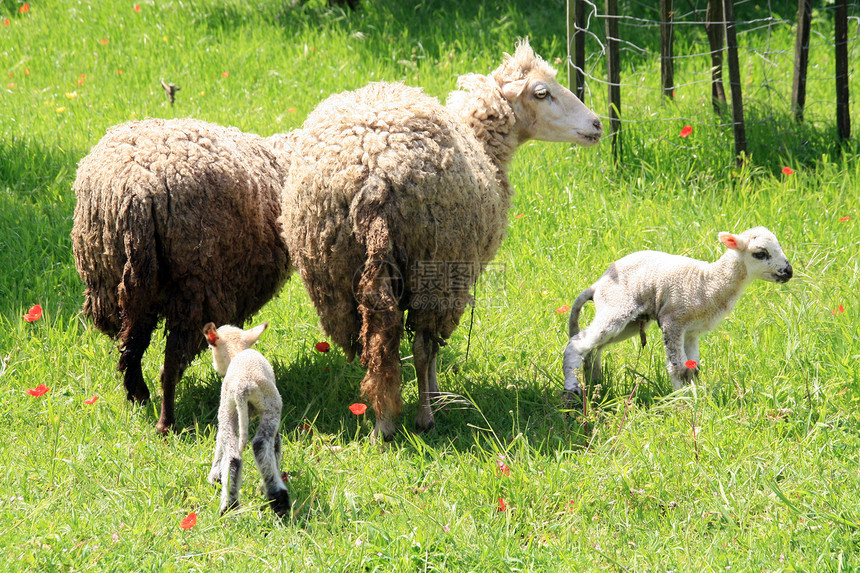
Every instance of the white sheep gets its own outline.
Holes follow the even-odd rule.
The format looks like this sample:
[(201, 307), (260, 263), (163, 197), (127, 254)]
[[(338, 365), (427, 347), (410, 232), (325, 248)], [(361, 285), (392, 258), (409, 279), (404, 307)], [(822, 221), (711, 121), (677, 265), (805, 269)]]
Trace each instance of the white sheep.
[(329, 336), (352, 357), (358, 354), (368, 370), (360, 388), (377, 414), (373, 437), (392, 438), (401, 408), (399, 348), (404, 329), (414, 332), (413, 350), (419, 390), (417, 428), (424, 431), (435, 425), (429, 399), (438, 391), (435, 363), (439, 348), (452, 333), (471, 300), (470, 289), (498, 249), (507, 229), (507, 214), (513, 192), (506, 172), (516, 148), (529, 139), (572, 142), (585, 146), (595, 145), (603, 133), (599, 118), (555, 79), (555, 71), (523, 41), (491, 75), (462, 75), (446, 106), (415, 88), (393, 83), (377, 83), (329, 97), (310, 114), (292, 142), (291, 163), (283, 195), (282, 228), (290, 253)]
[[(565, 351), (563, 365), (565, 393), (582, 396), (582, 391), (576, 373), (581, 366), (587, 378), (597, 381), (602, 379), (600, 353), (606, 347), (639, 333), (645, 345), (645, 327), (655, 319), (662, 330), (667, 360), (667, 367), (674, 389), (679, 391), (683, 382), (698, 374), (699, 349), (698, 344), (700, 337), (714, 328), (732, 309), (746, 287), (755, 279), (784, 283), (792, 277), (793, 271), (775, 236), (765, 227), (757, 227), (736, 235), (721, 231), (717, 237), (728, 248), (720, 259), (712, 263), (655, 251), (640, 251), (624, 257), (612, 264), (597, 281), (578, 296), (571, 309), (569, 323), (570, 339)], [(579, 312), (588, 300), (595, 300), (595, 316), (587, 328), (579, 332)]]
[(223, 378), (218, 416), (218, 428), (213, 461), (209, 476), (209, 483), (222, 483), (221, 514), (237, 507), (242, 478), (242, 453), (248, 441), (249, 416), (259, 415), (260, 422), (252, 443), (254, 457), (263, 481), (264, 492), (273, 510), (281, 517), (290, 511), (290, 498), (280, 475), (281, 441), (279, 430), (281, 418), (282, 400), (276, 386), (273, 368), (266, 358), (252, 347), (267, 327), (267, 322), (246, 331), (228, 324), (216, 329), (214, 323), (208, 323), (202, 330), (212, 352), (214, 368)]

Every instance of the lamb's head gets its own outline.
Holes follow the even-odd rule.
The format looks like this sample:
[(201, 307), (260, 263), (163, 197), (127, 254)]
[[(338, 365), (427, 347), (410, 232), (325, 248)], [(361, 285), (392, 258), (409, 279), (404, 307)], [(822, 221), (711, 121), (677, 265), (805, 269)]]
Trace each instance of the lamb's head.
[(556, 70), (533, 51), (527, 40), (521, 40), (513, 55), (506, 54), (504, 62), (491, 74), (500, 88), (503, 95), (516, 114), (520, 142), (532, 139), (547, 141), (576, 143), (582, 146), (596, 145), (603, 133), (602, 123), (595, 113), (586, 106), (569, 90), (556, 80)]
[(735, 251), (746, 267), (749, 278), (760, 279), (772, 282), (784, 283), (793, 277), (793, 269), (774, 234), (764, 227), (757, 227), (736, 235), (725, 232), (719, 233), (719, 240), (728, 248)]
[(210, 322), (203, 327), (203, 334), (212, 352), (214, 368), (221, 376), (225, 375), (231, 361), (237, 354), (253, 346), (268, 326), (267, 321), (253, 328), (246, 330), (230, 325), (224, 325), (216, 329), (215, 324)]

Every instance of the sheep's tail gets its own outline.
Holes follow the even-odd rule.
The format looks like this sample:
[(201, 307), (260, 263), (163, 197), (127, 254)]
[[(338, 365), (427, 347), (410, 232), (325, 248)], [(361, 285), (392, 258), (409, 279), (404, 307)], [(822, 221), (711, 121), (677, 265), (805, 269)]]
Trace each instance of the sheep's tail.
[(591, 286), (580, 293), (574, 302), (570, 312), (569, 321), (569, 336), (572, 337), (579, 333), (579, 316), (582, 308), (589, 300), (593, 300), (595, 290), (593, 286)]
[(403, 332), (403, 319), (393, 283), (397, 280), (397, 266), (392, 260), (392, 239), (389, 225), (383, 212), (377, 211), (359, 219), (359, 224), (363, 229), (362, 235), (366, 241), (366, 260), (356, 286), (359, 313), (362, 321), (359, 337), (361, 348), (361, 362), (368, 370), (361, 384), (361, 392), (371, 403), (377, 418), (375, 434), (389, 439), (394, 433), (394, 420), (399, 416), (402, 406), (400, 390), (400, 368), (399, 347)]
[[(158, 273), (158, 242), (154, 216), (154, 209), (149, 198), (129, 200), (133, 203), (123, 211), (117, 226), (122, 242), (126, 260), (123, 267), (121, 280), (118, 289), (118, 302), (122, 324), (118, 337), (120, 348), (129, 350), (121, 354), (118, 370), (125, 371), (126, 363), (138, 349), (129, 347), (143, 346), (144, 351), (149, 342), (148, 337), (158, 316), (153, 316), (152, 304), (160, 289)], [(145, 343), (136, 339), (140, 337), (146, 337)]]

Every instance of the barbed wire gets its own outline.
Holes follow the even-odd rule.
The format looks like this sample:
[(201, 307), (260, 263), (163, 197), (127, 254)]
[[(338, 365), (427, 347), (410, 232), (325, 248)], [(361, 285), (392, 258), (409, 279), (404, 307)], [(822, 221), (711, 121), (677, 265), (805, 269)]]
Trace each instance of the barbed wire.
[[(674, 12), (672, 20), (675, 48), (671, 60), (675, 66), (673, 92), (680, 96), (667, 101), (660, 80), (660, 60), (659, 45), (661, 21), (656, 5), (634, 0), (624, 4), (637, 14), (609, 16), (592, 0), (586, 0), (586, 18), (584, 27), (575, 29), (584, 34), (588, 53), (582, 68), (569, 61), (567, 66), (583, 75), (585, 99), (601, 117), (608, 117), (605, 92), (610, 84), (605, 74), (607, 51), (604, 26), (607, 19), (617, 19), (619, 50), (622, 55), (622, 107), (620, 120), (623, 130), (635, 129), (650, 132), (653, 138), (663, 139), (667, 133), (658, 134), (653, 125), (684, 123), (726, 131), (735, 125), (730, 114), (715, 114), (711, 100), (711, 58), (714, 54), (706, 34), (707, 2), (700, 0), (675, 1), (676, 5), (687, 4)], [(773, 133), (791, 134), (791, 138), (775, 138), (774, 142), (749, 140), (754, 146), (791, 153), (790, 139), (815, 126), (829, 127), (835, 123), (835, 74), (833, 55), (836, 44), (833, 28), (834, 5), (816, 7), (809, 42), (810, 59), (806, 76), (807, 90), (803, 124), (783, 121), (791, 115), (791, 94), (794, 70), (796, 19), (785, 17), (787, 13), (796, 14), (797, 2), (787, 2), (776, 11), (773, 0), (767, 0), (766, 7), (752, 0), (734, 2), (736, 16), (747, 7), (755, 14), (746, 20), (738, 18), (733, 22), (738, 36), (738, 55), (743, 72), (742, 87), (746, 115), (744, 123), (749, 128), (765, 127)], [(854, 89), (859, 84), (853, 80), (854, 62), (860, 49), (860, 2), (848, 3), (849, 78)], [(728, 98), (730, 91), (725, 45), (723, 50), (723, 84)], [(816, 63), (822, 58), (811, 55), (827, 52), (828, 70)], [(643, 105), (634, 109), (626, 101)], [(697, 146), (683, 147), (702, 149), (707, 144)], [(798, 141), (797, 146), (806, 146), (805, 141)], [(712, 24), (725, 25), (724, 20)]]

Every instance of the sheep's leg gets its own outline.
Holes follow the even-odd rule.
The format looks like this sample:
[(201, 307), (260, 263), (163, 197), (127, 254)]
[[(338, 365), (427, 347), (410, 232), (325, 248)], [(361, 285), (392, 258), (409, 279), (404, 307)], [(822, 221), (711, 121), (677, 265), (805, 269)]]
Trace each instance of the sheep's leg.
[(242, 451), (240, 447), (239, 422), (239, 409), (235, 401), (229, 396), (222, 399), (219, 411), (217, 442), (216, 449), (220, 446), (221, 452), (219, 467), (220, 480), (222, 485), (220, 512), (222, 514), (238, 507), (238, 497), (241, 486), (242, 462)]
[(280, 407), (262, 412), (259, 426), (252, 443), (255, 460), (262, 479), (265, 495), (275, 513), (280, 516), (288, 515), (291, 505), (289, 495), (280, 475), (279, 466), (280, 437), (279, 433), (280, 417)]
[(431, 403), (433, 398), (438, 395), (438, 384), (436, 378), (436, 358), (438, 354), (439, 346), (433, 338), (431, 333), (426, 331), (416, 332), (413, 344), (413, 356), (417, 377), (419, 396), (418, 413), (416, 417), (415, 425), (417, 430), (423, 432), (430, 430), (435, 424)]
[(696, 367), (692, 369), (687, 368), (686, 377), (688, 381), (694, 378), (698, 378), (700, 370), (698, 364), (700, 359), (699, 346), (698, 344), (700, 336), (687, 333), (685, 337), (685, 342), (684, 347), (687, 361), (692, 360), (697, 363)]
[[(614, 342), (618, 335), (625, 332), (631, 321), (625, 316), (605, 317), (598, 314), (589, 326), (584, 330), (571, 337), (565, 351), (563, 366), (564, 377), (564, 391), (569, 395), (582, 396), (582, 389), (576, 375), (577, 371), (582, 367), (585, 358), (589, 356), (589, 360), (586, 364), (585, 373), (592, 373), (595, 366), (600, 364), (599, 355), (604, 347)], [(596, 360), (590, 357), (592, 354), (599, 356)]]
[[(176, 386), (183, 374), (189, 359), (187, 347), (187, 338), (190, 334), (178, 330), (169, 332), (166, 343), (164, 364), (161, 371), (162, 405), (160, 416), (155, 428), (161, 433), (165, 433), (172, 429), (175, 423), (175, 392)], [(203, 340), (196, 332), (194, 335)]]
[(667, 361), (667, 368), (674, 390), (677, 391), (681, 389), (688, 370), (684, 364), (687, 360), (684, 348), (684, 328), (676, 322), (663, 320), (661, 324)]
[(141, 363), (143, 356), (151, 341), (151, 335), (157, 324), (157, 315), (145, 315), (134, 320), (126, 318), (119, 336), (122, 348), (117, 370), (124, 372), (124, 385), (127, 392), (127, 400), (140, 403), (149, 399), (150, 393), (143, 376)]

